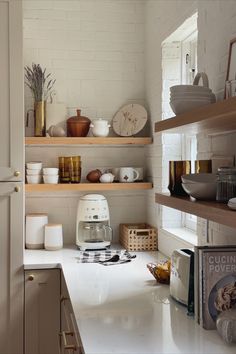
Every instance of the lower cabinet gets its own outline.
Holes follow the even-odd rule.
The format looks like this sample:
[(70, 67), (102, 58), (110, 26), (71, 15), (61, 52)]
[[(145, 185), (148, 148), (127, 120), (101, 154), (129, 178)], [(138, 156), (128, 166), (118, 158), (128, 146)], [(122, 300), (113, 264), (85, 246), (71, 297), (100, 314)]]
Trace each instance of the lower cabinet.
[(84, 353), (77, 325), (72, 306), (67, 289), (65, 281), (63, 274), (61, 274), (61, 335), (60, 333), (61, 339), (61, 354), (67, 353), (70, 354), (84, 354)]
[(58, 269), (40, 270), (25, 271), (25, 354), (56, 354), (60, 353), (58, 336), (60, 332), (60, 270)]
[(25, 271), (25, 354), (84, 354), (80, 337), (76, 321), (63, 274), (59, 269), (43, 269), (41, 270), (29, 270)]

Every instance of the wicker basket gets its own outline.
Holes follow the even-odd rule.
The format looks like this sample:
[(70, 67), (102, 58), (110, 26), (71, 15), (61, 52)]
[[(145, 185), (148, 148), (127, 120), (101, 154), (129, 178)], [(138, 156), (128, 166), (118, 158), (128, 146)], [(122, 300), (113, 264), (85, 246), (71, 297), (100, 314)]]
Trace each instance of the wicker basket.
[(157, 232), (156, 228), (144, 223), (137, 223), (135, 224), (120, 224), (120, 243), (126, 250), (131, 251), (157, 251)]

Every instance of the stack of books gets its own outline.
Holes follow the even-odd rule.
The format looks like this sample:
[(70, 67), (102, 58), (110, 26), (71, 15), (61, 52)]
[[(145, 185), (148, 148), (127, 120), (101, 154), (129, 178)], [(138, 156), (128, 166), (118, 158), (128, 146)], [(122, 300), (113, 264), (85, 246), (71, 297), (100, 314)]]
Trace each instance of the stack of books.
[(205, 246), (195, 247), (195, 255), (194, 259), (195, 265), (195, 295), (194, 293), (195, 301), (195, 317), (198, 323), (205, 329), (216, 329), (216, 320), (219, 314), (229, 309), (236, 308), (236, 245), (233, 246)]

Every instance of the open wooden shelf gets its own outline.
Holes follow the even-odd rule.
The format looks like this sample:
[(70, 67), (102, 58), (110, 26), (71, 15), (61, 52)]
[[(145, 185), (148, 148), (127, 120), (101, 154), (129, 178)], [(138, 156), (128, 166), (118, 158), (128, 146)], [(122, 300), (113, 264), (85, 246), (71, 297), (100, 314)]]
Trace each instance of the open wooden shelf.
[(236, 130), (236, 97), (233, 97), (226, 100), (212, 104), (204, 106), (174, 117), (160, 121), (155, 124), (155, 132), (178, 133), (184, 133), (186, 132), (195, 134), (200, 132), (204, 132), (208, 134), (222, 133)]
[(231, 227), (236, 228), (236, 211), (230, 210), (226, 204), (219, 203), (215, 201), (202, 201), (192, 200), (188, 197), (180, 197), (157, 193), (156, 196), (156, 203), (188, 213), (193, 214), (199, 217), (225, 225)]
[(152, 143), (152, 137), (77, 137), (79, 138), (73, 137), (25, 137), (25, 145), (28, 146), (34, 145), (37, 146), (45, 145), (43, 146), (58, 145), (119, 145), (147, 145)]
[(148, 182), (137, 182), (133, 183), (90, 183), (68, 184), (25, 184), (25, 192), (50, 192), (71, 191), (110, 191), (131, 190), (129, 191), (136, 190), (145, 190), (152, 189), (152, 183)]

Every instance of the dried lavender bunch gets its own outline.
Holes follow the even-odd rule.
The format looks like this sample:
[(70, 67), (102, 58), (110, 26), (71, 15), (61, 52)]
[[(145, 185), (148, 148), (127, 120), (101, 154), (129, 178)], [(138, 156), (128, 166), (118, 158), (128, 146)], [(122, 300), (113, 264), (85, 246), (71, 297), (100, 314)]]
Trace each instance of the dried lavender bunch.
[(36, 102), (47, 100), (51, 92), (56, 81), (56, 79), (54, 79), (54, 80), (50, 78), (51, 74), (52, 73), (50, 73), (46, 75), (46, 67), (43, 71), (40, 65), (41, 64), (36, 64), (32, 63), (32, 69), (28, 66), (25, 67), (25, 82), (32, 92), (33, 95)]

